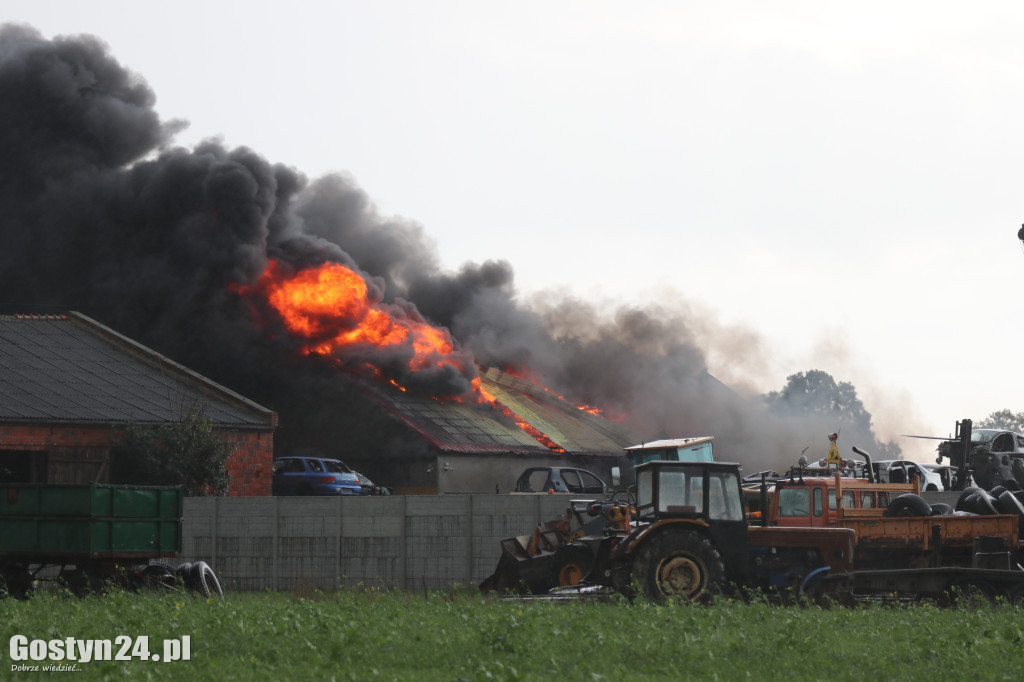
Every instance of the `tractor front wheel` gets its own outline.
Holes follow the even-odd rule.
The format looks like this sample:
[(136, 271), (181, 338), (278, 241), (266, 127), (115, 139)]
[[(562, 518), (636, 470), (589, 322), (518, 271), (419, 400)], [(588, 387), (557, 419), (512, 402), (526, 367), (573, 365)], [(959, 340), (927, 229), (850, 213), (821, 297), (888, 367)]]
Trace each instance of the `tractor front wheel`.
[(673, 598), (691, 602), (706, 602), (725, 585), (725, 568), (721, 555), (708, 539), (697, 532), (685, 530), (667, 531), (649, 540), (638, 552), (633, 575), (639, 580), (642, 594), (651, 601), (660, 602)]

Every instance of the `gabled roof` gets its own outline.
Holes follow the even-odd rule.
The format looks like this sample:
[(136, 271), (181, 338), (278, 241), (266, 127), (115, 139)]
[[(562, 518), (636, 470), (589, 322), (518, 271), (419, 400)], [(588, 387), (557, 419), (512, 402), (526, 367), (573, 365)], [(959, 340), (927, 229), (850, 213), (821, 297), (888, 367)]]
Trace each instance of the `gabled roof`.
[(192, 406), (203, 405), (205, 416), (222, 427), (275, 428), (277, 423), (277, 414), (78, 313), (73, 312), (66, 315), (22, 316), (0, 315), (0, 421), (124, 424), (129, 422), (156, 423), (180, 421)]
[[(497, 407), (453, 402), (439, 402), (427, 397), (412, 396), (381, 383), (361, 385), (398, 419), (424, 437), (440, 451), (454, 453), (484, 453), (550, 456), (553, 451), (516, 425), (513, 418), (505, 415)], [(563, 399), (531, 383), (494, 369), (481, 376), (481, 387), (517, 416), (542, 433), (570, 455), (599, 455), (622, 456), (624, 446), (639, 440), (638, 435), (620, 425), (577, 408)]]

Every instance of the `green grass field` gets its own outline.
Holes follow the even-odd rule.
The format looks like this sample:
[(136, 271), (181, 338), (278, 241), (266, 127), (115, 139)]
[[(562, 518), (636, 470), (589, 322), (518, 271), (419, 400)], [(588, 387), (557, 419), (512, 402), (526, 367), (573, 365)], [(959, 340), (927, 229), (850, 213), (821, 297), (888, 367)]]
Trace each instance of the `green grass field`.
[[(120, 593), (82, 599), (42, 591), (29, 601), (0, 600), (5, 678), (38, 679), (44, 665), (72, 665), (73, 661), (11, 661), (11, 643), (18, 634), (30, 640), (102, 639), (147, 636), (150, 653), (162, 654), (164, 640), (190, 636), (191, 660), (170, 662), (146, 660), (76, 662), (75, 682), (94, 679), (285, 680), (732, 680), (1019, 680), (1024, 678), (1024, 613), (1005, 606), (975, 610), (944, 610), (929, 606), (819, 609), (725, 602), (710, 606), (657, 606), (641, 602), (582, 603), (529, 602), (484, 598), (470, 589), (425, 593), (350, 590), (334, 593), (237, 593), (222, 601), (171, 593)], [(40, 666), (40, 672), (11, 670), (17, 665)]]

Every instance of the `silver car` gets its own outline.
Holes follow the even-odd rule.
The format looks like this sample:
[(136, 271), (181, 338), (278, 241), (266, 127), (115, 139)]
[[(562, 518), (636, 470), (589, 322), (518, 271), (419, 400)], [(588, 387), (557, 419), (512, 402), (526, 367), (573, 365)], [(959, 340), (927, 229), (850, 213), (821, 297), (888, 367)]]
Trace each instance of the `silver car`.
[(942, 478), (937, 472), (931, 471), (916, 462), (908, 460), (883, 460), (873, 463), (873, 467), (881, 482), (909, 482), (914, 475), (918, 476), (920, 480), (920, 490), (925, 491), (940, 491), (944, 490)]

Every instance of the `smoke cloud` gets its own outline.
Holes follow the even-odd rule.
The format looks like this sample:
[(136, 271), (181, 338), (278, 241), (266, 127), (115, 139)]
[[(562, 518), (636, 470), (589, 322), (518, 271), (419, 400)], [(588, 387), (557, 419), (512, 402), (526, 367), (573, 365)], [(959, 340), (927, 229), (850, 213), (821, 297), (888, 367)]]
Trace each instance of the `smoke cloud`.
[[(444, 271), (429, 235), (415, 222), (382, 217), (352, 179), (338, 174), (310, 180), (294, 168), (270, 162), (248, 148), (229, 149), (211, 140), (188, 150), (173, 144), (184, 123), (161, 120), (154, 108), (155, 96), (143, 79), (120, 64), (99, 39), (84, 36), (46, 39), (29, 26), (0, 26), (0, 301), (8, 312), (59, 312), (75, 309), (280, 412), (284, 433), (294, 421), (317, 422), (317, 401), (346, 404), (354, 425), (367, 426), (356, 395), (322, 370), (339, 362), (298, 352), (302, 344), (275, 326), (272, 316), (256, 314), (237, 288), (254, 285), (272, 260), (294, 271), (325, 263), (340, 263), (364, 276), (372, 298), (399, 314), (448, 328), (461, 353), (472, 356), (480, 367), (496, 366), (528, 372), (568, 399), (602, 407), (650, 438), (715, 435), (724, 458), (743, 462), (749, 470), (789, 466), (807, 443), (807, 434), (820, 432), (823, 454), (830, 425), (767, 413), (758, 397), (735, 393), (708, 374), (702, 344), (708, 343), (706, 321), (671, 303), (608, 309), (561, 293), (523, 302), (516, 291), (512, 265), (502, 260), (465, 264), (456, 272)], [(415, 391), (454, 396), (467, 391), (478, 370), (471, 361), (465, 367), (403, 376), (408, 348), (373, 360)], [(355, 367), (365, 358), (357, 355), (340, 359)]]

